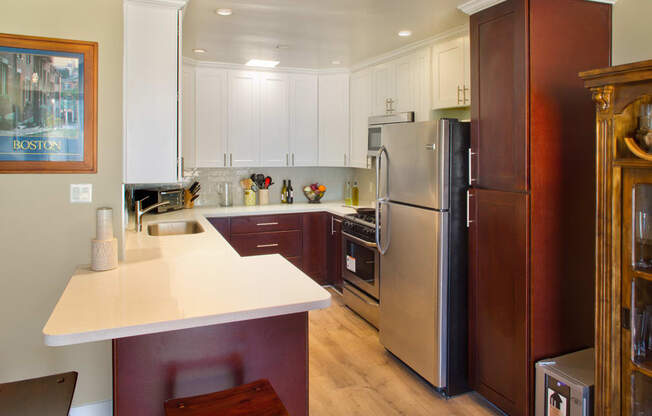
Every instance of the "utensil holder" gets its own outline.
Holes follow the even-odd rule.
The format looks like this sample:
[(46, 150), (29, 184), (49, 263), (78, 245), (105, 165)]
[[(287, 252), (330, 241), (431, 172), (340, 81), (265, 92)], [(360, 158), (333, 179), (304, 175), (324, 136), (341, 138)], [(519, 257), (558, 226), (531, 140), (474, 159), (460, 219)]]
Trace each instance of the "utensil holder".
[(260, 189), (258, 192), (258, 201), (259, 205), (268, 205), (269, 203), (269, 190), (267, 189)]
[(250, 189), (246, 189), (245, 191), (244, 189), (244, 205), (247, 206), (255, 206), (256, 204), (256, 193)]

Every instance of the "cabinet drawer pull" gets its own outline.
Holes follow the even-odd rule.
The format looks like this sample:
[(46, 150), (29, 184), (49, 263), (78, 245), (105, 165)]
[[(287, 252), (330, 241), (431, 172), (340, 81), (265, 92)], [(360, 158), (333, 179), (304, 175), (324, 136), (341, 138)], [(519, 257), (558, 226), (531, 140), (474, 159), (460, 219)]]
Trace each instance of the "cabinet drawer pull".
[(268, 226), (277, 225), (280, 223), (276, 222), (269, 222), (265, 223), (258, 223), (255, 225), (260, 226)]
[(260, 248), (276, 247), (280, 245), (277, 243), (272, 243), (270, 244), (260, 244), (255, 247)]

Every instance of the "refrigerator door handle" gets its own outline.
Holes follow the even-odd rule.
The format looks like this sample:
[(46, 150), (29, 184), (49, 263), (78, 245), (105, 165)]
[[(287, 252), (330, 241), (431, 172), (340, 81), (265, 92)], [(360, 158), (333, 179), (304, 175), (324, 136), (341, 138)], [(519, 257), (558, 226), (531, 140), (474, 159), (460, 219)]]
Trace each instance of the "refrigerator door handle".
[[(387, 151), (385, 147), (381, 145), (376, 157), (376, 200), (381, 200), (380, 191), (380, 180), (381, 168), (382, 154), (384, 153), (386, 157), (387, 161), (389, 161), (388, 155)], [(386, 176), (385, 189), (385, 194), (383, 198), (387, 198), (389, 194), (389, 169), (385, 169), (387, 170)]]
[(387, 208), (389, 209), (388, 198), (379, 198), (376, 202), (376, 209), (375, 213), (376, 219), (375, 224), (376, 230), (375, 235), (376, 241), (376, 245), (378, 250), (381, 255), (385, 255), (389, 248), (390, 244), (390, 218), (389, 211), (386, 217), (387, 219), (387, 223), (383, 225), (383, 229), (386, 236), (387, 245), (383, 247), (380, 240), (380, 212), (382, 205), (387, 204)]

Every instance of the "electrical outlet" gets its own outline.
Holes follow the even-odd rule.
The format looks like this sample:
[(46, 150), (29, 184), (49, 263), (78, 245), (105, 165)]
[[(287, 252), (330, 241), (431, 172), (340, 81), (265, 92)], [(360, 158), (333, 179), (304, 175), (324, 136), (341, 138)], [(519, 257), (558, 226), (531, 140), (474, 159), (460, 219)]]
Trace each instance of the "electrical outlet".
[(92, 184), (70, 184), (70, 203), (92, 203)]

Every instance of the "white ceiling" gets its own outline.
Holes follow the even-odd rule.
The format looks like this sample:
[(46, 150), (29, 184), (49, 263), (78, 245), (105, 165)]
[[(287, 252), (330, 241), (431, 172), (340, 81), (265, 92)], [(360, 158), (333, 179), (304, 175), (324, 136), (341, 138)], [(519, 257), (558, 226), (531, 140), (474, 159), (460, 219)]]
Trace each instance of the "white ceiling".
[[(253, 58), (281, 61), (280, 67), (318, 68), (347, 67), (367, 59), (403, 46), (438, 34), (468, 22), (468, 16), (456, 9), (465, 0), (240, 0), (190, 0), (187, 6), (183, 23), (183, 55), (197, 60), (243, 63)], [(230, 16), (220, 16), (215, 13), (216, 8), (232, 8), (234, 13)], [(398, 30), (410, 29), (414, 35), (404, 38), (397, 36)], [(194, 47), (206, 49), (206, 53), (200, 55), (193, 52)], [(288, 45), (289, 49), (276, 49), (279, 44)], [(342, 65), (332, 65), (332, 60), (340, 60)]]

